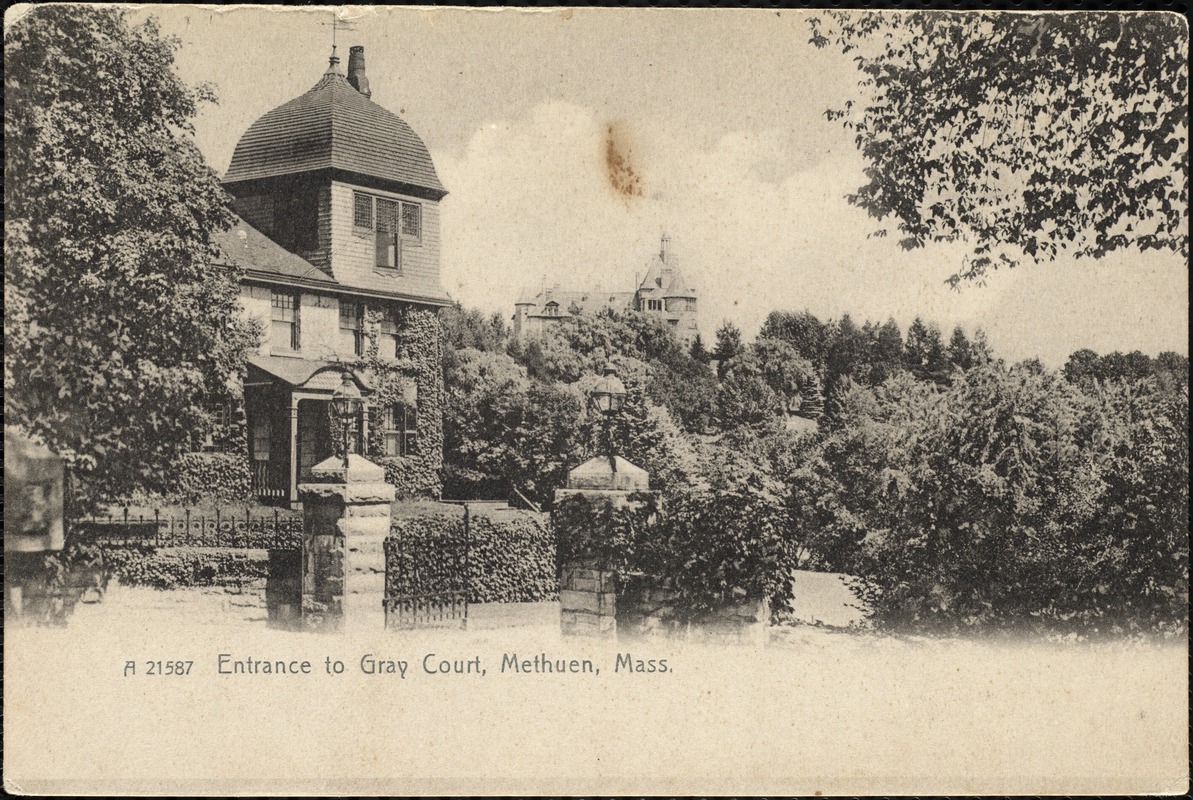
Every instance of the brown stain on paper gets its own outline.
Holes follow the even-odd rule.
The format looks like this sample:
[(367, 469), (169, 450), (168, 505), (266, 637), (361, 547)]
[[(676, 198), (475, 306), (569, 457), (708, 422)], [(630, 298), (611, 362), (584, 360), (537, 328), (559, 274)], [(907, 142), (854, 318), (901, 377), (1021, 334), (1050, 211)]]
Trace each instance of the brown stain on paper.
[(605, 164), (607, 176), (611, 189), (625, 201), (643, 196), (642, 180), (634, 166), (632, 148), (628, 131), (622, 123), (614, 122), (607, 126), (605, 141)]

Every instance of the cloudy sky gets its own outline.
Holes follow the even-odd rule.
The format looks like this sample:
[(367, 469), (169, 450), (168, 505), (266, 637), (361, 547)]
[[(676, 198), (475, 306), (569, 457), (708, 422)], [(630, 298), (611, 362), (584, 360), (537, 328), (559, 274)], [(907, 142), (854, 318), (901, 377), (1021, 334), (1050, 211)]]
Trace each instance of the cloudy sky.
[[(341, 57), (351, 44), (364, 44), (373, 99), (402, 116), (422, 136), (450, 193), (442, 203), (444, 287), (464, 304), (509, 314), (521, 286), (630, 289), (666, 230), (688, 278), (701, 293), (701, 326), (707, 341), (725, 318), (752, 337), (769, 310), (809, 310), (821, 317), (894, 318), (905, 328), (917, 314), (950, 327), (984, 328), (998, 351), (1013, 360), (1034, 355), (1057, 367), (1076, 348), (1187, 352), (1188, 271), (1180, 257), (1127, 251), (1100, 261), (1060, 261), (996, 273), (985, 285), (952, 290), (944, 284), (967, 253), (963, 245), (903, 252), (892, 239), (867, 238), (875, 223), (842, 199), (865, 180), (850, 134), (822, 114), (839, 103), (858, 79), (850, 60), (809, 44), (806, 12), (578, 9), (561, 11), (443, 10), (338, 7), (355, 29), (339, 35)], [(166, 31), (183, 39), (177, 66), (185, 80), (215, 83), (221, 103), (205, 109), (196, 125), (199, 144), (220, 175), (226, 169), (238, 136), (260, 115), (312, 87), (327, 66), (333, 10), (181, 7), (150, 7)], [(610, 138), (637, 174), (641, 194), (629, 197), (614, 190), (605, 161)]]

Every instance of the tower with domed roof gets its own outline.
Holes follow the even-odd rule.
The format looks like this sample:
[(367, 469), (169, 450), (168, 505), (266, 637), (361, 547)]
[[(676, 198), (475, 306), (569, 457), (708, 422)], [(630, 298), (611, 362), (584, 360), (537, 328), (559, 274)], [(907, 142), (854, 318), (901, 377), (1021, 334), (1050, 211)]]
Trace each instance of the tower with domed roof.
[(253, 489), (262, 499), (294, 500), (311, 467), (332, 453), (326, 401), (348, 371), (366, 399), (366, 410), (357, 439), (359, 450), (384, 467), (388, 480), (406, 494), (437, 495), (442, 457), (442, 375), (439, 360), (438, 309), (450, 303), (440, 279), (439, 203), (446, 194), (424, 142), (405, 121), (376, 101), (386, 86), (366, 75), (363, 47), (353, 46), (346, 74), (334, 52), (328, 67), (308, 91), (263, 114), (240, 137), (223, 180), (237, 216), (232, 229), (216, 237), (224, 260), (242, 274), (241, 300), (247, 314), (260, 320), (263, 336), (259, 351), (249, 358), (244, 407)]

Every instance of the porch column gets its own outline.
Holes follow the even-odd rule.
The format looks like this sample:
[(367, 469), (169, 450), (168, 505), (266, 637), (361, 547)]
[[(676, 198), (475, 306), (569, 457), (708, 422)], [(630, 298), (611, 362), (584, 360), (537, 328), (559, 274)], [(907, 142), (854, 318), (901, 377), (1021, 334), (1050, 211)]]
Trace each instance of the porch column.
[(290, 473), (288, 489), (289, 499), (291, 503), (297, 502), (298, 454), (297, 444), (298, 428), (298, 407), (299, 399), (291, 393), (290, 422)]
[(368, 455), (369, 416), (371, 407), (367, 400), (362, 403), (362, 412), (361, 419), (362, 423), (361, 436), (361, 440), (359, 446), (359, 454), (365, 457), (369, 456)]

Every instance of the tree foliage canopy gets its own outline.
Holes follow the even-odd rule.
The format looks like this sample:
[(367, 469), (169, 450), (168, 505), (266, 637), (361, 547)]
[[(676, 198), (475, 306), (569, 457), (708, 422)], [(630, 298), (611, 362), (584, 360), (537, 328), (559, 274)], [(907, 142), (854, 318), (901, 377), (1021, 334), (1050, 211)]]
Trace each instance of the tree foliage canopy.
[(162, 37), (154, 20), (132, 28), (118, 9), (74, 5), (38, 6), (5, 31), (5, 124), (5, 410), (7, 418), (66, 453), (95, 490), (115, 494), (134, 488), (161, 488), (175, 460), (206, 434), (211, 408), (236, 388), (235, 377), (253, 333), (237, 320), (235, 275), (213, 271), (210, 233), (231, 221), (225, 194), (191, 138), (191, 122), (199, 102), (215, 99), (209, 87), (188, 88), (173, 71), (177, 40)]
[(951, 280), (979, 279), (991, 269), (1018, 264), (1022, 259), (1049, 260), (1064, 251), (1076, 257), (1098, 257), (1121, 248), (1164, 249), (1188, 257), (1188, 32), (1184, 19), (1176, 14), (1083, 12), (1032, 15), (1004, 13), (926, 11), (901, 14), (829, 11), (810, 20), (813, 44), (851, 54), (863, 76), (859, 94), (826, 114), (855, 132), (855, 143), (867, 162), (867, 182), (847, 199), (881, 221), (893, 217), (907, 250), (932, 242), (963, 240), (972, 243), (972, 255)]

